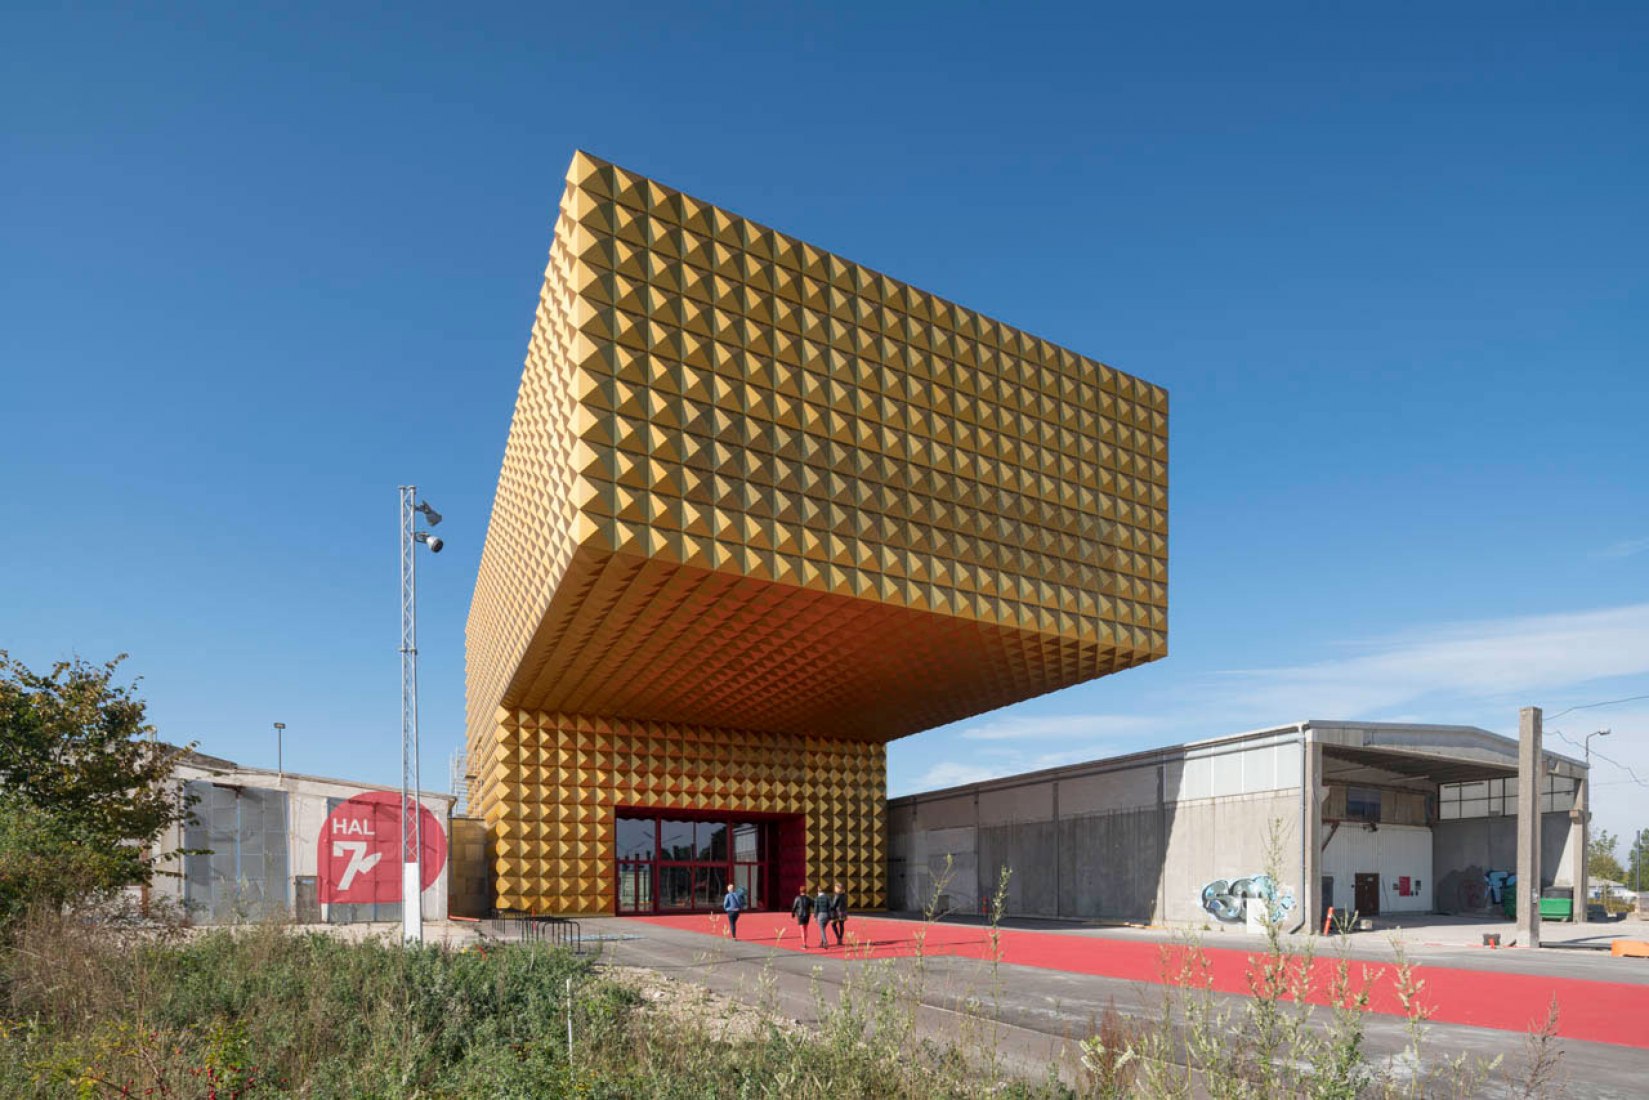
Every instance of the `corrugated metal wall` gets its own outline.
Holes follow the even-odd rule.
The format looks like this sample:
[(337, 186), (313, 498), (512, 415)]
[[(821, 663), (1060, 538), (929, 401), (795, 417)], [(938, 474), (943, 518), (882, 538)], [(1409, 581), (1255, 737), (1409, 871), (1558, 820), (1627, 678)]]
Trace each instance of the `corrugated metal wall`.
[(184, 828), (184, 848), (196, 852), (184, 857), (184, 896), (186, 908), (199, 920), (217, 923), (291, 916), (291, 906), (287, 832), (288, 808), (285, 791), (225, 786), (203, 781), (187, 782), (186, 793), (194, 799), (192, 822)]

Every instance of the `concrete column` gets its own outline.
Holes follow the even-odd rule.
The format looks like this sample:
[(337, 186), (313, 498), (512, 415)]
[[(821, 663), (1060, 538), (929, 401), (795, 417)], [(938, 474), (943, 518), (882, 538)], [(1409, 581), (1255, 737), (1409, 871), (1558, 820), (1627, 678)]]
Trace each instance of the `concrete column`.
[(1053, 859), (1054, 873), (1055, 918), (1060, 918), (1062, 914), (1061, 826), (1059, 804), (1059, 782), (1056, 778), (1052, 783), (1051, 802), (1054, 839)]
[(1303, 758), (1301, 794), (1304, 811), (1303, 862), (1299, 898), (1304, 919), (1303, 932), (1320, 932), (1324, 916), (1321, 901), (1321, 745), (1307, 740), (1303, 745)]
[(1157, 845), (1158, 890), (1152, 920), (1153, 925), (1166, 921), (1167, 906), (1166, 901), (1167, 886), (1166, 877), (1169, 838), (1169, 827), (1167, 818), (1165, 796), (1165, 766), (1159, 763), (1156, 769)]
[(976, 787), (972, 795), (974, 826), (974, 838), (976, 893), (975, 904), (980, 906), (979, 912), (986, 912), (983, 904), (985, 899), (994, 896), (994, 884), (987, 888), (984, 878), (985, 872), (983, 861), (980, 857), (980, 820), (979, 792)]
[(1578, 923), (1588, 922), (1587, 907), (1589, 896), (1589, 870), (1588, 863), (1589, 839), (1589, 771), (1587, 776), (1578, 782), (1574, 809), (1570, 813), (1570, 834), (1568, 840), (1572, 872), (1570, 877), (1574, 887), (1574, 920)]
[(1520, 712), (1517, 835), (1517, 880), (1516, 887), (1517, 941), (1521, 947), (1535, 948), (1540, 946), (1540, 920), (1538, 906), (1541, 889), (1541, 814), (1540, 793), (1544, 768), (1542, 737), (1542, 710), (1536, 707), (1525, 707)]

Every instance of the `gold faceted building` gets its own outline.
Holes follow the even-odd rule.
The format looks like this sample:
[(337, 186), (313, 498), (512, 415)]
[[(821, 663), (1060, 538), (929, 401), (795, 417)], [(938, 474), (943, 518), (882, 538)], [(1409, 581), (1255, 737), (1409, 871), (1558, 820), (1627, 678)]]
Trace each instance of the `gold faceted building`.
[(783, 907), (801, 882), (843, 881), (855, 907), (886, 905), (885, 742), (1166, 655), (1167, 565), (1167, 395), (1161, 388), (580, 152), (569, 168), (467, 627), (468, 744), (473, 804), (487, 824), (498, 908), (565, 914), (710, 910), (734, 881), (760, 906)]

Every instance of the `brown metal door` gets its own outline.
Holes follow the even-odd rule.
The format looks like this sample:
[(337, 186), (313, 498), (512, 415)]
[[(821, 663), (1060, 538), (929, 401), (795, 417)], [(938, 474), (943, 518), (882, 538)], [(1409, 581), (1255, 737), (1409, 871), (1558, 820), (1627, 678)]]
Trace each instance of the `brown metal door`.
[(1354, 875), (1354, 900), (1356, 909), (1359, 915), (1368, 916), (1379, 914), (1379, 874), (1371, 874), (1359, 873)]
[(295, 891), (295, 920), (301, 924), (317, 924), (321, 922), (321, 913), (317, 891), (316, 876), (298, 876), (294, 879)]

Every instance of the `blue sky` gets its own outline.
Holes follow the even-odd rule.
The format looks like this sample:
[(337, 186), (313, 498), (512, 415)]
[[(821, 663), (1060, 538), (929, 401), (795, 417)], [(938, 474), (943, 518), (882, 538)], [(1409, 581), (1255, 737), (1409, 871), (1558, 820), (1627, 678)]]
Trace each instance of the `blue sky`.
[[(1172, 395), (1171, 657), (1159, 664), (893, 744), (888, 757), (895, 792), (1306, 717), (1462, 721), (1510, 732), (1519, 705), (1567, 706), (1649, 693), (1649, 197), (1649, 10), (1640, 5), (1002, 7), (960, 5), (419, 7), (368, 17), (328, 6), (9, 6), (0, 97), (0, 643), (28, 662), (129, 651), (163, 734), (248, 763), (273, 763), (272, 721), (286, 721), (289, 768), (387, 782), (399, 774), (395, 485), (414, 480), (447, 516), (448, 552), (421, 562), (425, 782), (437, 786), (462, 735), (462, 628), (564, 173), (575, 147), (606, 157), (1166, 386)], [(1572, 736), (1612, 725), (1599, 748), (1649, 779), (1649, 700), (1571, 713), (1552, 724)], [(1627, 771), (1599, 764), (1598, 816), (1617, 833), (1649, 823)]]

